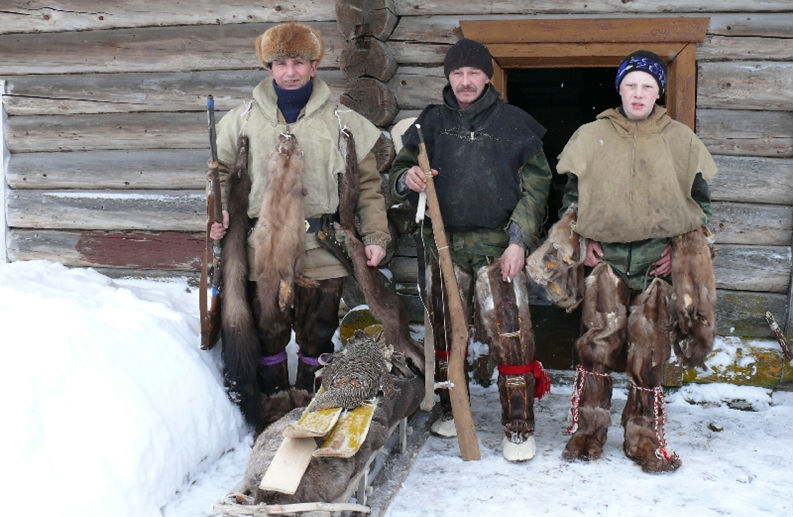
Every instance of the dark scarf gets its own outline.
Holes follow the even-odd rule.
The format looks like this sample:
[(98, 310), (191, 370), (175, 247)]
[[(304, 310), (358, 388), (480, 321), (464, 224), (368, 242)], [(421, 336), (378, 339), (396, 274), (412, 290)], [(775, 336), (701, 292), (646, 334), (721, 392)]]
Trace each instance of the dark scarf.
[(313, 88), (313, 77), (305, 85), (295, 90), (289, 90), (279, 87), (274, 80), (273, 84), (277, 97), (277, 105), (287, 123), (292, 123), (296, 121), (299, 114), (310, 98)]

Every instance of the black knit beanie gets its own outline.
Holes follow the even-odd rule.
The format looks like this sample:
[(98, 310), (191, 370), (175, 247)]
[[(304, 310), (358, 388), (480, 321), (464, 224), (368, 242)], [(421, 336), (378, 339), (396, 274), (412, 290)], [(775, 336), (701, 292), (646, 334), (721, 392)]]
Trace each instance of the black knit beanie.
[(619, 66), (615, 81), (615, 85), (618, 92), (620, 85), (624, 76), (633, 71), (642, 71), (652, 75), (658, 84), (660, 96), (664, 94), (667, 80), (667, 67), (663, 60), (656, 54), (652, 52), (644, 50), (638, 50), (626, 57)]
[(486, 47), (482, 44), (474, 40), (463, 38), (453, 45), (448, 51), (445, 57), (444, 64), (444, 73), (447, 78), (452, 71), (459, 68), (468, 66), (480, 69), (491, 79), (493, 74), (492, 56)]

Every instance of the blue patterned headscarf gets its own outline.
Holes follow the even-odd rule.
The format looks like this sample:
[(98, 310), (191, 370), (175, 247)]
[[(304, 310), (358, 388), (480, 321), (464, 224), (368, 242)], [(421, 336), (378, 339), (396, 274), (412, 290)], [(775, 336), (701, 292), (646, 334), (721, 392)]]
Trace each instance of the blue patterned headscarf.
[(667, 69), (665, 63), (659, 56), (652, 52), (643, 50), (639, 50), (634, 52), (624, 59), (619, 66), (615, 81), (616, 90), (619, 91), (620, 84), (625, 75), (634, 71), (642, 71), (647, 73), (654, 77), (659, 87), (659, 94), (663, 95), (665, 92), (667, 73)]

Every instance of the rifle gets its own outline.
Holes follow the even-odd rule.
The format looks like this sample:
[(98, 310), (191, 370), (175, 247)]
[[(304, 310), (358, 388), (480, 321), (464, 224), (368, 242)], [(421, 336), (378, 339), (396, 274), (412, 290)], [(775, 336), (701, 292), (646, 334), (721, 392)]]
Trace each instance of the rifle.
[[(422, 131), (420, 125), (416, 124), (419, 141), (419, 149), (418, 162), (426, 177), (426, 193), (427, 207), (431, 219), (433, 232), (438, 252), (442, 278), (445, 290), (451, 325), (451, 350), (448, 363), (448, 379), (452, 384), (449, 388), (453, 416), (462, 458), (464, 461), (481, 459), (480, 453), (468, 395), (465, 368), (465, 356), (468, 339), (468, 326), (464, 316), (461, 299), (448, 245)], [(431, 375), (431, 371), (424, 374)]]
[[(222, 221), (222, 202), (221, 198), (217, 151), (213, 95), (208, 95), (207, 100), (208, 125), (211, 157), (208, 163), (209, 170), (207, 176), (207, 227), (201, 277), (199, 298), (201, 327), (201, 349), (208, 350), (214, 346), (219, 336), (220, 305), (221, 257), (221, 240), (210, 240), (210, 230), (213, 223)], [(207, 301), (209, 283), (211, 283), (211, 304)], [(210, 268), (210, 253), (212, 263)], [(211, 282), (207, 280), (211, 276)]]

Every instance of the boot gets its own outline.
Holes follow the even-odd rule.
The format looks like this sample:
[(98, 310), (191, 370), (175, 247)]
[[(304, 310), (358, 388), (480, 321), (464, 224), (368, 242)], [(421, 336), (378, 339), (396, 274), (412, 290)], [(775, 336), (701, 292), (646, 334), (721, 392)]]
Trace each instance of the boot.
[(533, 374), (508, 375), (499, 374), (497, 381), (502, 409), (502, 416), (501, 420), (505, 435), (502, 441), (504, 459), (514, 462), (530, 460), (535, 455), (536, 449), (534, 438), (534, 417), (533, 412), (534, 386), (535, 380)]
[[(449, 389), (443, 388), (438, 390), (441, 410), (440, 415), (432, 424), (430, 429), (432, 434), (442, 437), (448, 438), (457, 436), (456, 428), (452, 413)], [(435, 379), (439, 382), (447, 381), (448, 365), (447, 361), (436, 358), (436, 368)]]
[[(260, 363), (257, 369), (257, 380), (261, 390), (265, 395), (270, 396), (280, 391), (289, 389), (288, 371), (286, 359), (286, 354), (283, 354), (284, 360), (273, 364), (266, 364)], [(262, 359), (273, 357), (276, 356), (263, 356)]]
[(624, 429), (624, 439), (623, 448), (626, 455), (641, 466), (642, 470), (649, 473), (668, 472), (677, 470), (682, 463), (678, 456), (672, 451), (667, 450), (663, 424), (665, 420), (665, 403), (660, 388), (641, 388), (634, 384), (629, 392), (628, 399), (622, 415), (622, 425)]
[(314, 394), (321, 384), (321, 378), (317, 378), (315, 374), (320, 368), (320, 366), (315, 359), (303, 356), (300, 356), (298, 363), (295, 386), (294, 386), (296, 390), (305, 390), (310, 394)]
[(567, 444), (563, 453), (563, 457), (568, 460), (593, 460), (601, 457), (606, 440), (608, 428), (610, 424), (610, 409), (613, 383), (610, 375), (586, 370), (579, 366), (577, 370), (574, 386), (574, 400), (572, 410), (573, 423), (569, 431), (572, 435)]

